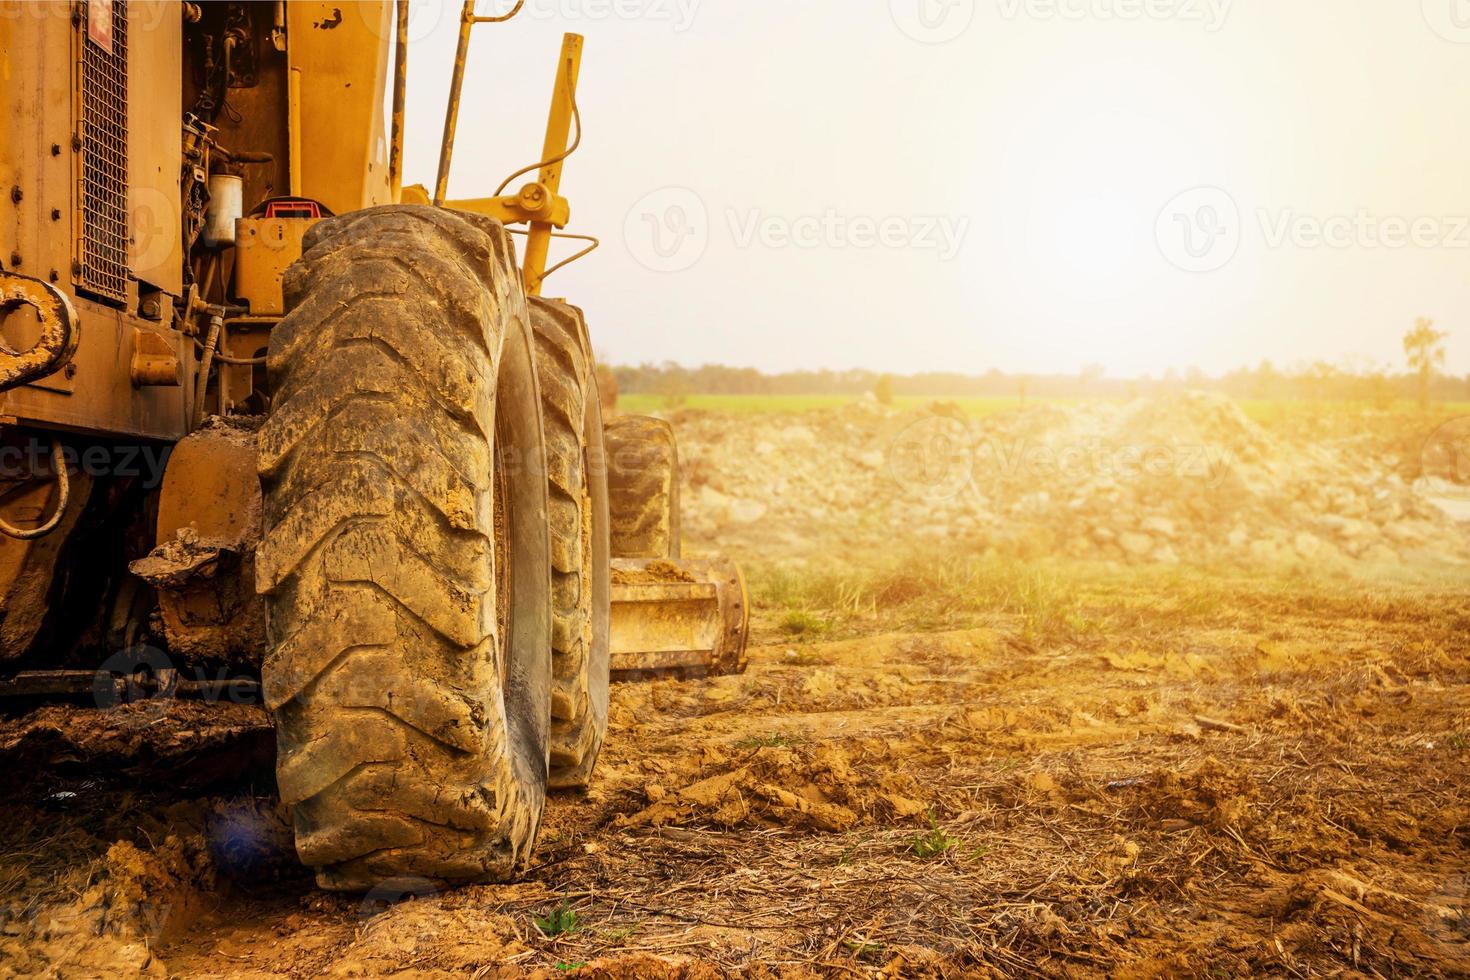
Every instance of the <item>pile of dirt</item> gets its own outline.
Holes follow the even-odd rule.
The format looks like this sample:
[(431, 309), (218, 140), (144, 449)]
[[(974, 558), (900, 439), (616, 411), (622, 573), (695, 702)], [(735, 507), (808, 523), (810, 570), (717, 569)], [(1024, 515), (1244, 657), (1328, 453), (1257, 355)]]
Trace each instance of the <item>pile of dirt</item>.
[(0, 938), (0, 963), (10, 964), (0, 976), (168, 976), (166, 969), (152, 956), (151, 944), (181, 936), (209, 902), (217, 881), (205, 838), (198, 835), (186, 837), (169, 836), (156, 847), (144, 849), (124, 839), (113, 844), (97, 862), (65, 883), (72, 897), (58, 901), (11, 907)]
[(955, 406), (937, 403), (917, 412), (894, 412), (869, 399), (835, 410), (789, 415), (731, 417), (689, 410), (674, 417), (684, 462), (684, 529), (693, 550), (718, 549), (739, 557), (845, 555), (945, 544), (1022, 558), (1046, 555), (1134, 563), (1234, 564), (1244, 566), (1458, 565), (1470, 561), (1470, 527), (1415, 483), (1415, 466), (1403, 447), (1424, 444), (1434, 426), (1410, 416), (1396, 416), (1398, 430), (1426, 428), (1365, 444), (1355, 426), (1338, 423), (1333, 433), (1284, 425), (1279, 432), (1255, 423), (1224, 395), (1190, 392), (1120, 403), (1098, 402), (1069, 407), (1045, 404), (971, 420)]
[(268, 714), (257, 705), (182, 700), (176, 697), (160, 695), (98, 708), (52, 704), (19, 716), (0, 718), (0, 789), (7, 790), (40, 772), (64, 782), (71, 777), (143, 784), (166, 776), (169, 785), (179, 791), (267, 777), (275, 764), (274, 732)]
[(328, 976), (367, 977), (410, 974), (422, 976), (486, 976), (488, 964), (508, 964), (530, 957), (532, 951), (519, 939), (515, 923), (507, 916), (488, 913), (480, 904), (455, 895), (431, 895), (399, 901), (365, 921), (350, 942), (334, 954)]
[(648, 806), (632, 814), (618, 816), (615, 822), (620, 827), (707, 825), (728, 828), (770, 825), (830, 832), (845, 832), (861, 824), (912, 817), (926, 811), (926, 804), (901, 794), (896, 787), (901, 777), (883, 781), (855, 772), (848, 754), (836, 746), (822, 745), (804, 751), (782, 746), (761, 746), (749, 757), (736, 763), (717, 766), (718, 770), (672, 792), (653, 782), (643, 787)]
[(17, 801), (9, 811), (8, 843), (13, 846), (0, 861), (0, 976), (170, 976), (154, 953), (158, 946), (183, 940), (216, 914), (237, 886), (255, 889), (270, 881), (301, 878), (285, 808), (277, 800), (253, 796), (180, 801), (113, 788), (93, 780), (33, 801)]

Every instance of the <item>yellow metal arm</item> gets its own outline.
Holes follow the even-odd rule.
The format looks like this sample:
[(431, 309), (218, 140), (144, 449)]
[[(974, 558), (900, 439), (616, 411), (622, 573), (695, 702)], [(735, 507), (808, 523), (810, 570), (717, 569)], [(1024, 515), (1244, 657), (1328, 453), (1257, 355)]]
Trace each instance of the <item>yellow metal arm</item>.
[(507, 224), (524, 223), (544, 223), (557, 228), (564, 228), (570, 220), (570, 207), (567, 199), (553, 194), (544, 185), (537, 183), (527, 183), (518, 195), (445, 201), (444, 207), (472, 212), (493, 217)]
[[(564, 228), (570, 219), (570, 205), (565, 198), (550, 195), (543, 185), (532, 183), (526, 185), (518, 195), (451, 200), (443, 202), (442, 206), (451, 209), (471, 212), (494, 218), (507, 225), (537, 222), (544, 222), (557, 228)], [(423, 185), (416, 184), (402, 188), (400, 204), (429, 205), (431, 201), (428, 191)]]
[[(551, 103), (538, 182), (556, 199), (559, 191), (563, 163), (567, 155), (571, 126), (576, 109), (575, 95), (583, 43), (583, 36), (570, 33), (564, 35)], [(553, 220), (531, 220), (523, 264), (523, 272), (527, 294), (539, 296), (545, 273)]]
[[(559, 193), (563, 164), (580, 141), (580, 121), (575, 100), (583, 41), (580, 35), (569, 33), (564, 35), (554, 86), (540, 163), (511, 174), (492, 197), (455, 200), (445, 200), (471, 29), (475, 24), (507, 20), (519, 10), (525, 0), (519, 0), (511, 13), (497, 17), (477, 17), (472, 0), (466, 0), (462, 11), (457, 50), (435, 187), (432, 197), (422, 186), (405, 187), (395, 198), (404, 204), (431, 204), (491, 216), (507, 224), (527, 224), (528, 230), (522, 265), (526, 293), (538, 296), (546, 274), (591, 250), (585, 250), (547, 270), (549, 244), (555, 229), (565, 228), (570, 219), (570, 204)], [(536, 180), (523, 186), (518, 194), (506, 195), (499, 193), (515, 178), (539, 168)], [(569, 142), (574, 121), (578, 128), (577, 142)]]

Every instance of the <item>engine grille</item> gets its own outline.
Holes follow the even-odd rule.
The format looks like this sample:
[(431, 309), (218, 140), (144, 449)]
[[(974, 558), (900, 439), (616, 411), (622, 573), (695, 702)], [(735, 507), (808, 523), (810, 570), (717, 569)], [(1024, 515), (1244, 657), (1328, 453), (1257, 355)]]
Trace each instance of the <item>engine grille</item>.
[(81, 75), (81, 179), (80, 183), (81, 229), (77, 286), (101, 297), (119, 301), (125, 300), (128, 270), (129, 222), (128, 205), (127, 0), (112, 1), (112, 53), (87, 37), (87, 25), (93, 0), (83, 4)]

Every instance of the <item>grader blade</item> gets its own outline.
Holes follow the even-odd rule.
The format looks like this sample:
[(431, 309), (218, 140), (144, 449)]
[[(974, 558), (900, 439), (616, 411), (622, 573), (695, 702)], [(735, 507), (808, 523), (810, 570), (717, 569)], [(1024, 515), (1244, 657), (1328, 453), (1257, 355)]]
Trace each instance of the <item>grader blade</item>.
[(733, 560), (613, 559), (611, 589), (610, 659), (612, 680), (635, 680), (664, 675), (696, 676), (740, 673), (745, 670), (748, 633), (748, 601), (743, 577)]

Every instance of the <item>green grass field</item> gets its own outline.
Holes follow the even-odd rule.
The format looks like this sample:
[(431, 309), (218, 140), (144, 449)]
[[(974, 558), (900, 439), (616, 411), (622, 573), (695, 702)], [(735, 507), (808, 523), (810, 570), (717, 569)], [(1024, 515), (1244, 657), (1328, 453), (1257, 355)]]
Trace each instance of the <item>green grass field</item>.
[[(737, 414), (786, 414), (838, 408), (859, 399), (845, 395), (696, 395), (688, 395), (677, 407)], [(1283, 401), (1248, 399), (1240, 402), (1243, 411), (1255, 421), (1263, 422), (1302, 412), (1321, 413), (1358, 413), (1369, 407), (1360, 402)], [(942, 399), (916, 396), (898, 396), (894, 407), (903, 410), (919, 408), (937, 400), (953, 402), (973, 418), (981, 418), (1016, 409), (1020, 403), (1015, 397), (959, 397)], [(619, 397), (619, 409), (631, 415), (668, 411), (675, 407), (666, 396), (649, 394), (630, 394)], [(1470, 402), (1435, 402), (1431, 409), (1432, 414), (1447, 416), (1470, 415)], [(1069, 405), (1084, 401), (1076, 398), (1031, 398), (1027, 402)], [(1416, 403), (1402, 399), (1391, 407), (1390, 411), (1410, 414), (1418, 411)]]
[[(843, 395), (690, 395), (677, 407), (740, 414), (782, 414), (836, 408), (857, 401), (858, 397)], [(894, 399), (894, 407), (904, 410), (922, 407), (937, 400), (953, 402), (970, 415), (978, 418), (1015, 409), (1019, 403), (1015, 397), (962, 397), (939, 399), (932, 397), (901, 396)], [(631, 394), (619, 397), (619, 410), (632, 414), (667, 411), (671, 406), (665, 395)], [(1031, 399), (1033, 403), (1039, 401), (1065, 404), (1072, 403), (1078, 399)]]
[[(1248, 417), (1257, 422), (1268, 422), (1292, 415), (1310, 413), (1320, 416), (1329, 415), (1356, 414), (1375, 407), (1362, 402), (1341, 401), (1272, 400), (1247, 399), (1238, 401), (1242, 409)], [(1470, 402), (1460, 401), (1437, 401), (1430, 404), (1430, 415), (1450, 417), (1470, 414)], [(1411, 400), (1397, 400), (1385, 410), (1396, 414), (1413, 415), (1419, 412), (1418, 404)]]

